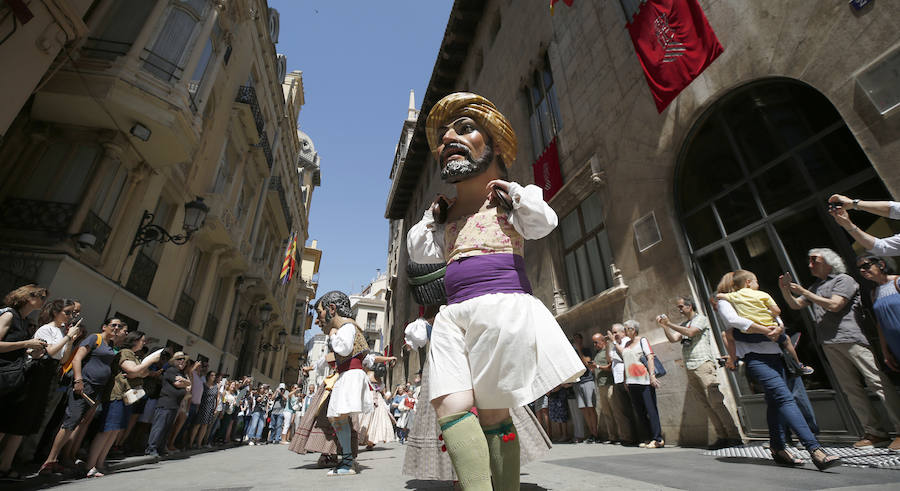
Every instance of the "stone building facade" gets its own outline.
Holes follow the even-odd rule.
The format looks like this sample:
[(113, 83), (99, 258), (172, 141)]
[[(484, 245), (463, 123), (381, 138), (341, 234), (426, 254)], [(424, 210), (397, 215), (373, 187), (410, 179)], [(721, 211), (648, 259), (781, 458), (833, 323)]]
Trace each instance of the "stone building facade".
[[(548, 237), (526, 244), (526, 264), (535, 295), (554, 311), (566, 334), (605, 332), (613, 322), (634, 318), (669, 370), (657, 395), (666, 441), (704, 445), (715, 436), (687, 385), (679, 345), (669, 344), (654, 319), (663, 312), (676, 319), (675, 297), (688, 294), (708, 312), (706, 300), (723, 273), (740, 267), (758, 273), (762, 288), (778, 297), (776, 283), (779, 272), (790, 271), (805, 284), (813, 282), (806, 267), (806, 251), (813, 247), (831, 247), (850, 260), (858, 250), (826, 213), (824, 202), (834, 191), (870, 200), (900, 197), (900, 98), (892, 75), (900, 64), (900, 5), (876, 2), (859, 11), (842, 1), (787, 3), (775, 1), (703, 0), (699, 2), (725, 51), (660, 114), (656, 109), (626, 26), (640, 1), (576, 2), (570, 7), (559, 4), (551, 17), (544, 2), (480, 1), (457, 0), (454, 5), (407, 152), (392, 171), (393, 183), (386, 210), (395, 252), (389, 259), (391, 344), (401, 344), (404, 326), (418, 311), (407, 286), (405, 236), (437, 193), (453, 192), (442, 182), (424, 136), (424, 120), (432, 105), (449, 92), (466, 90), (485, 95), (509, 118), (519, 137), (518, 160), (510, 170), (513, 181), (535, 183), (533, 163), (554, 152), (563, 184), (549, 201), (560, 217), (560, 227)], [(801, 333), (800, 356), (818, 370), (806, 382), (825, 440), (852, 439), (863, 431), (848, 406), (816, 341), (810, 312), (784, 311), (789, 330)], [(718, 372), (729, 407), (747, 436), (766, 435), (764, 399), (742, 372)], [(860, 226), (881, 237), (895, 231), (898, 224), (868, 217)]]
[[(52, 296), (80, 298), (89, 330), (97, 330), (105, 317), (118, 315), (151, 337), (150, 346), (175, 343), (193, 357), (204, 355), (225, 374), (250, 374), (269, 382), (281, 380), (290, 342), (299, 357), (304, 333), (293, 333), (295, 323), (307, 326), (306, 302), (315, 295), (315, 284), (295, 280), (283, 286), (278, 278), (288, 237), (295, 231), (300, 250), (308, 237), (308, 217), (312, 191), (320, 182), (319, 162), (308, 136), (298, 131), (297, 121), (304, 98), (302, 72), (287, 72), (287, 60), (276, 52), (280, 16), (262, 0), (209, 1), (205, 0), (100, 0), (92, 2), (45, 2), (57, 6), (67, 3), (85, 29), (82, 36), (64, 39), (66, 44), (34, 85), (33, 77), (4, 77), (4, 85), (17, 80), (28, 92), (0, 144), (0, 227), (0, 287), (4, 291), (30, 281), (49, 288)], [(138, 230), (159, 227), (172, 236), (184, 235), (185, 203), (199, 199), (210, 209), (203, 225), (185, 241), (138, 241)], [(35, 43), (41, 34), (25, 28), (9, 37), (13, 45)], [(17, 60), (3, 52), (3, 62), (10, 74)], [(167, 238), (159, 233), (144, 238)]]

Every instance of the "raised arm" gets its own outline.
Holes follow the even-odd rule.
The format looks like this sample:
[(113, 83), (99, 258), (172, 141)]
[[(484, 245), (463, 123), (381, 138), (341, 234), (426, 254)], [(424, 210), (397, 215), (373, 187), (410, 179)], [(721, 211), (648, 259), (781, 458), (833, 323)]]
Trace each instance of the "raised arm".
[(425, 211), (421, 220), (410, 229), (407, 235), (407, 249), (411, 260), (418, 263), (427, 264), (432, 264), (445, 262), (443, 249), (444, 243), (444, 225), (436, 223), (431, 207)]
[(514, 208), (507, 219), (526, 240), (534, 240), (542, 238), (555, 229), (558, 224), (558, 218), (555, 212), (543, 199), (543, 190), (536, 185), (528, 185), (524, 187), (515, 182), (508, 182), (496, 180), (490, 184), (501, 188), (505, 184)]

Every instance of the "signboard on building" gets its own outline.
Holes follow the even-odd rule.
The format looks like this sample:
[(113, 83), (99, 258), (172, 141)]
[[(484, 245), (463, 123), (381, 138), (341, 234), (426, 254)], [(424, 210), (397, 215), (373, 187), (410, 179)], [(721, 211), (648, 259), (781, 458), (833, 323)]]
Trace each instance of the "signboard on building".
[(536, 185), (542, 188), (544, 201), (549, 201), (562, 186), (562, 179), (559, 165), (559, 161), (557, 147), (557, 140), (555, 137), (538, 158), (533, 165), (534, 179)]

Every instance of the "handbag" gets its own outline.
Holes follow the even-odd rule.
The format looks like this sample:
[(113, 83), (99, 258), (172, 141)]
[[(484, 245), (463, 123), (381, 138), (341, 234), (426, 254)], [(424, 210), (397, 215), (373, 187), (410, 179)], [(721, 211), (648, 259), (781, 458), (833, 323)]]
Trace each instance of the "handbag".
[(16, 391), (24, 387), (28, 370), (29, 370), (35, 361), (26, 356), (23, 356), (12, 362), (0, 366), (0, 397)]
[[(654, 355), (654, 373), (656, 378), (660, 378), (666, 375), (667, 372), (664, 367), (658, 355)], [(643, 346), (639, 340), (639, 345), (641, 349), (642, 353), (639, 359), (642, 364), (649, 370), (650, 368), (648, 365), (648, 359), (646, 355), (643, 350)]]
[(126, 406), (129, 406), (133, 404), (143, 398), (146, 394), (143, 388), (140, 387), (136, 389), (130, 389), (123, 393), (123, 401)]

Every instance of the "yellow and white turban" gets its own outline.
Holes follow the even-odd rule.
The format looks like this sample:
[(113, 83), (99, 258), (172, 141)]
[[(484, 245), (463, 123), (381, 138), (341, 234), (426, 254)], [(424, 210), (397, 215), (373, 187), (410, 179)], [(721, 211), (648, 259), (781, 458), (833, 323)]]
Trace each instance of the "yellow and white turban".
[(515, 160), (517, 149), (517, 137), (511, 125), (504, 115), (498, 111), (494, 104), (483, 97), (473, 93), (463, 92), (448, 94), (433, 106), (427, 118), (425, 130), (430, 149), (438, 160), (437, 148), (440, 144), (439, 130), (443, 127), (461, 117), (469, 117), (488, 133), (492, 139), (494, 151), (500, 156), (506, 166), (510, 167)]

